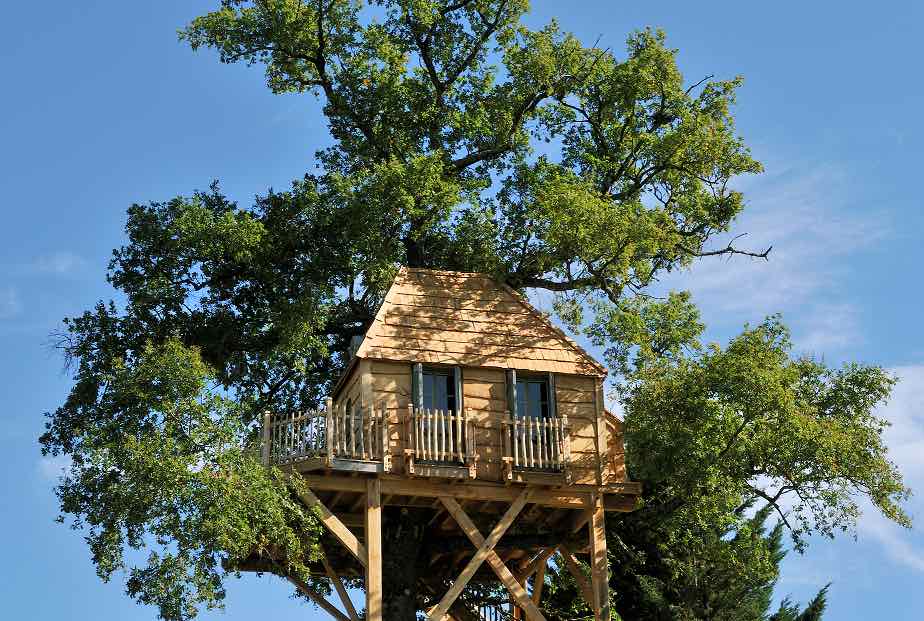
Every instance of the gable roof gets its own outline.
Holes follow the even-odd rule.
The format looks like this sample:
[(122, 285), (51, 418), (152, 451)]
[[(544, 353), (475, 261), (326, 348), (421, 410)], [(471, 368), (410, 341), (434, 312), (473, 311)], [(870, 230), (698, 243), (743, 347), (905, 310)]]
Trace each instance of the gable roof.
[(356, 358), (519, 369), (527, 371), (552, 372), (603, 377), (607, 370), (516, 291), (484, 274), (430, 270), (417, 268), (401, 268), (357, 351)]

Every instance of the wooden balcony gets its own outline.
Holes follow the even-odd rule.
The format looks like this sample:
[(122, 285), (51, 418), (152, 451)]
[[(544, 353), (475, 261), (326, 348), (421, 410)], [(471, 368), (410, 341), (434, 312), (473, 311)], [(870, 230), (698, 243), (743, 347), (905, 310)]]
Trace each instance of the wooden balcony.
[(388, 427), (386, 413), (368, 408), (334, 408), (329, 401), (327, 409), (275, 415), (268, 413), (264, 415), (263, 436), (263, 462), (267, 465), (298, 465), (301, 470), (330, 469), (360, 472), (387, 472), (390, 468), (390, 452), (385, 450), (388, 445)]
[(531, 417), (508, 417), (503, 422), (503, 434), (505, 446), (503, 459), (505, 467), (504, 474), (506, 481), (543, 483), (553, 484), (570, 483), (570, 428), (567, 417), (555, 417), (539, 419)]
[[(478, 460), (483, 458), (476, 443), (474, 419), (485, 420), (468, 408), (457, 415), (451, 411), (420, 409), (409, 406), (403, 416), (389, 422), (387, 409), (335, 406), (330, 402), (325, 409), (264, 416), (263, 460), (266, 465), (292, 466), (301, 471), (330, 470), (375, 473), (400, 473), (392, 471), (392, 452), (403, 444), (404, 476), (455, 479), (476, 479)], [(508, 414), (487, 423), (502, 437), (503, 449), (501, 456), (503, 482), (561, 486), (570, 484), (571, 449), (570, 428), (567, 417), (539, 419), (528, 417), (512, 417)]]

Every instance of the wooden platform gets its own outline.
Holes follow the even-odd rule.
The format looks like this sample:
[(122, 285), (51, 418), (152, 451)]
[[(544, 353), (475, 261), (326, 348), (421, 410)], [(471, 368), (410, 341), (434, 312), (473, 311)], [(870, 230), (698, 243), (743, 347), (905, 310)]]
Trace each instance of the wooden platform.
[[(359, 580), (368, 586), (370, 566), (382, 563), (374, 558), (375, 543), (381, 546), (381, 511), (411, 510), (427, 518), (427, 533), (420, 554), (424, 564), (460, 576), (451, 586), (475, 583), (495, 583), (504, 576), (513, 599), (527, 619), (543, 620), (530, 595), (523, 590), (528, 578), (541, 569), (552, 555), (560, 555), (559, 563), (583, 575), (578, 566), (582, 558), (593, 567), (593, 553), (606, 548), (601, 519), (604, 511), (632, 511), (638, 491), (638, 484), (610, 485), (606, 489), (487, 483), (466, 479), (454, 480), (403, 477), (379, 473), (367, 474), (352, 468), (345, 470), (330, 468), (320, 471), (315, 463), (308, 460), (281, 467), (293, 476), (303, 476), (311, 490), (303, 502), (319, 510), (328, 532), (322, 540), (325, 558), (311, 566), (312, 573), (330, 579), (334, 585), (343, 580)], [(592, 607), (604, 596), (605, 587), (582, 585)], [(349, 610), (341, 612), (326, 599), (320, 604), (339, 621), (354, 619)], [(429, 619), (450, 619), (444, 614), (458, 593), (449, 592), (444, 609), (431, 610)], [(252, 559), (242, 568), (261, 572), (260, 559)], [(370, 522), (370, 502), (380, 517)], [(500, 526), (499, 535), (490, 540), (478, 534), (494, 533)], [(605, 577), (605, 551), (601, 563), (600, 575)], [(599, 529), (593, 528), (594, 515), (601, 525)], [(513, 588), (512, 579), (520, 589)]]

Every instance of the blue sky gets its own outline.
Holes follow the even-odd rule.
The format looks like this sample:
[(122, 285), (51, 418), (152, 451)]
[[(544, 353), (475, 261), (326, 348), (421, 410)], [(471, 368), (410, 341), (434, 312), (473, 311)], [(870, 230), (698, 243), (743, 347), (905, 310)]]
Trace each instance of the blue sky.
[[(316, 102), (309, 97), (271, 96), (258, 69), (220, 65), (210, 52), (194, 54), (176, 41), (176, 28), (218, 3), (200, 0), (145, 2), (9, 2), (0, 25), (0, 54), (5, 78), (0, 104), (0, 343), (2, 473), (0, 477), (0, 532), (7, 533), (0, 591), (6, 617), (34, 619), (153, 619), (155, 611), (132, 604), (119, 583), (103, 584), (96, 578), (80, 535), (52, 522), (57, 512), (51, 489), (59, 464), (40, 458), (36, 441), (43, 415), (65, 397), (69, 383), (48, 337), (61, 320), (112, 294), (102, 277), (111, 249), (121, 244), (125, 209), (132, 202), (166, 199), (207, 185), (215, 177), (242, 205), (271, 186), (279, 188), (314, 167), (313, 152), (329, 139)], [(793, 328), (797, 347), (833, 362), (860, 360), (892, 368), (903, 380), (883, 414), (894, 422), (887, 439), (912, 488), (924, 489), (924, 335), (921, 325), (924, 214), (918, 189), (924, 136), (920, 41), (924, 39), (924, 5), (912, 2), (703, 2), (619, 3), (602, 1), (534, 3), (533, 24), (557, 17), (565, 28), (619, 50), (628, 31), (649, 25), (665, 28), (687, 78), (746, 76), (736, 112), (739, 129), (767, 169), (765, 175), (741, 182), (750, 206), (737, 228), (752, 245), (774, 244), (771, 262), (715, 260), (673, 277), (668, 286), (692, 289), (710, 327), (709, 337), (722, 342), (742, 327), (778, 310)], [(832, 580), (829, 620), (918, 619), (924, 610), (924, 540), (920, 527), (908, 532), (867, 513), (853, 536), (814, 542), (805, 555), (787, 559), (779, 593), (805, 599)], [(252, 619), (256, 615), (322, 619), (321, 614), (290, 599), (279, 581), (251, 577), (231, 582), (227, 611), (202, 615), (206, 619)], [(914, 497), (908, 508), (924, 520), (924, 501)]]

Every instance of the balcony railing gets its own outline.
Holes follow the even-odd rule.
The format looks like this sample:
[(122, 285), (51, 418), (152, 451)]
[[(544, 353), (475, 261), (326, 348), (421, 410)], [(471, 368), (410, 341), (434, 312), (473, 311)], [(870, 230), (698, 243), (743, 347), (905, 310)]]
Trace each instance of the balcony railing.
[(508, 479), (512, 478), (512, 470), (520, 470), (567, 474), (570, 457), (570, 431), (567, 417), (538, 418), (527, 416), (508, 417), (503, 421), (504, 460), (508, 470)]
[[(404, 442), (405, 470), (408, 475), (475, 479), (479, 457), (490, 462), (500, 447), (505, 481), (525, 481), (537, 478), (562, 477), (570, 482), (570, 429), (567, 417), (537, 418), (504, 416), (489, 420), (479, 417), (479, 428), (489, 443), (483, 455), (479, 456), (475, 433), (475, 417), (468, 408), (457, 414), (452, 411), (420, 409), (409, 406), (403, 420), (399, 420)], [(282, 465), (309, 462), (308, 468), (330, 468), (374, 472), (392, 470), (387, 411), (384, 405), (376, 409), (355, 407), (350, 409), (329, 402), (325, 409), (277, 414), (267, 413), (264, 418), (262, 459), (265, 464)]]
[(335, 465), (334, 461), (373, 462), (386, 463), (389, 451), (384, 450), (388, 445), (387, 418), (385, 412), (366, 408), (355, 407), (348, 410), (344, 406), (334, 407), (329, 401), (326, 409), (278, 414), (265, 413), (263, 431), (263, 462), (268, 465), (285, 465), (312, 459), (322, 461), (328, 466)]
[(405, 452), (410, 474), (419, 474), (416, 470), (418, 466), (441, 466), (469, 469), (469, 476), (475, 477), (476, 448), (471, 415), (468, 409), (458, 413), (451, 410), (419, 409), (410, 405), (406, 418), (407, 448)]

